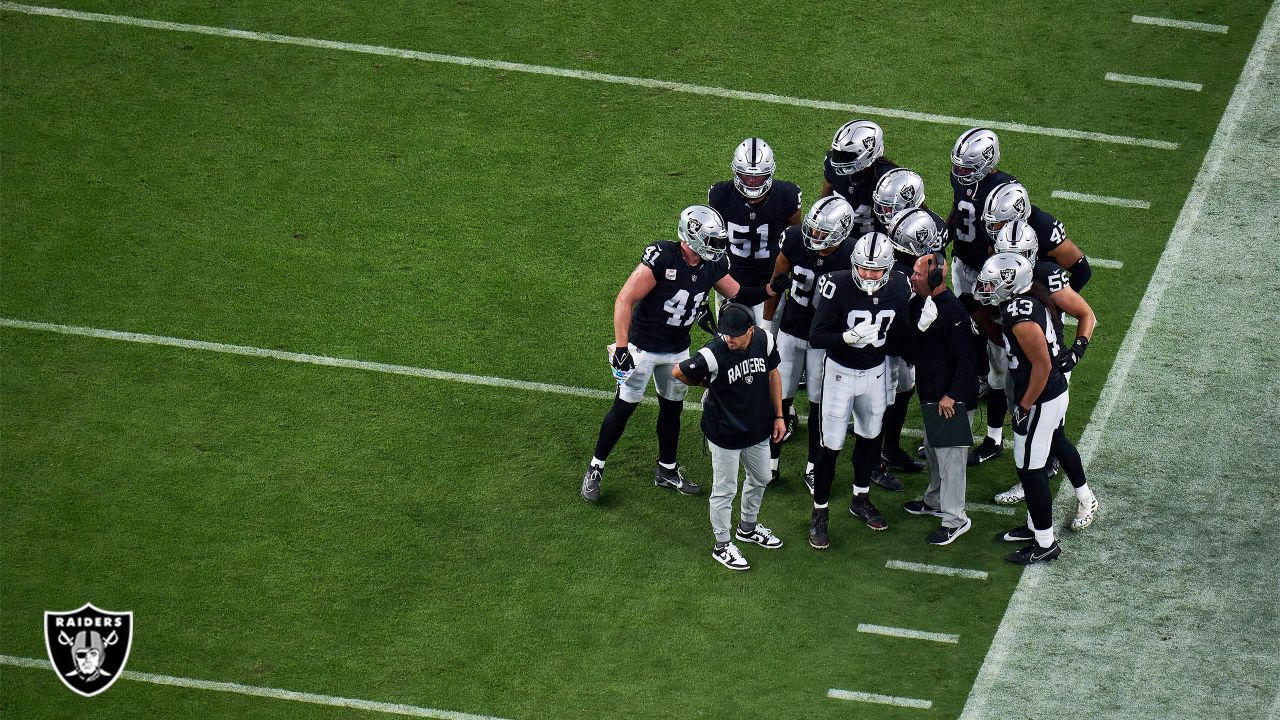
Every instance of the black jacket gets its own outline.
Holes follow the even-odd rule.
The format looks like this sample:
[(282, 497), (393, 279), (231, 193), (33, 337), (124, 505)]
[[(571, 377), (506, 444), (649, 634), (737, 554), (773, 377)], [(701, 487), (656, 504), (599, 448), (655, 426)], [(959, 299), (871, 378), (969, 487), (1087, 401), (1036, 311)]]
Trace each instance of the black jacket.
[(921, 402), (937, 402), (945, 395), (958, 402), (963, 402), (969, 411), (977, 407), (977, 379), (974, 373), (975, 355), (974, 328), (969, 314), (951, 290), (947, 289), (933, 297), (939, 315), (925, 332), (919, 332), (917, 324), (922, 314), (923, 298), (915, 297), (910, 301), (908, 330), (912, 333), (911, 356), (916, 368), (916, 388)]

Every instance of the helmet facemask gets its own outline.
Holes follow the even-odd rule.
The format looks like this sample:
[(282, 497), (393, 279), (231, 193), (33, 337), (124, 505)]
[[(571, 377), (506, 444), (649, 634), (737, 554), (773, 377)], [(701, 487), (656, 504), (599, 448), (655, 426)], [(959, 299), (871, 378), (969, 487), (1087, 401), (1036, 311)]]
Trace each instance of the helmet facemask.
[(905, 168), (897, 168), (885, 174), (877, 183), (872, 193), (872, 210), (879, 223), (887, 227), (894, 216), (905, 210), (920, 207), (924, 201), (923, 183), (918, 174)]
[[(860, 237), (855, 245), (852, 255), (853, 272), (851, 277), (858, 288), (870, 295), (882, 288), (889, 282), (893, 260), (893, 246), (888, 237), (881, 233), (869, 233)], [(874, 278), (864, 278), (859, 270), (880, 271), (879, 276)]]
[(848, 236), (852, 228), (853, 220), (853, 211), (848, 202), (837, 194), (820, 199), (806, 214), (801, 224), (801, 235), (806, 247), (816, 252), (840, 245)]
[(773, 151), (766, 142), (758, 138), (749, 138), (741, 143), (736, 150), (731, 164), (734, 175), (733, 183), (738, 192), (748, 199), (757, 199), (767, 194), (771, 188), (776, 165)]

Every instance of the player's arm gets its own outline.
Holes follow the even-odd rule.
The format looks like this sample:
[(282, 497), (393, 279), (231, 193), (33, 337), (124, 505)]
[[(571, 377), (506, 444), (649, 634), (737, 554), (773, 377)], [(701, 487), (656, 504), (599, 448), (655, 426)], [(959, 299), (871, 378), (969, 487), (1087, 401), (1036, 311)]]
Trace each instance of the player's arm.
[(1076, 338), (1082, 338), (1090, 339), (1096, 327), (1096, 316), (1091, 307), (1078, 292), (1069, 287), (1065, 287), (1052, 295), (1052, 299), (1059, 309), (1078, 321), (1076, 332)]
[[(846, 329), (836, 302), (830, 299), (825, 299), (817, 302), (810, 331), (810, 346), (816, 349), (832, 349), (846, 345), (842, 335)], [(818, 291), (815, 295), (815, 300), (821, 296), (822, 285), (819, 285)]]
[(1050, 374), (1052, 361), (1049, 354), (1048, 344), (1043, 331), (1034, 321), (1025, 320), (1014, 325), (1012, 332), (1020, 347), (1032, 366), (1027, 390), (1017, 404), (1025, 411), (1029, 411), (1045, 388)]
[(615, 301), (614, 315), (615, 341), (618, 348), (627, 348), (630, 327), (635, 305), (656, 287), (657, 280), (652, 269), (648, 266), (642, 263), (637, 265), (620, 290)]
[[(833, 184), (828, 180), (824, 178), (820, 195), (820, 197), (826, 197), (834, 194)], [(791, 224), (795, 224), (800, 221), (798, 217), (793, 217), (793, 220)], [(797, 216), (800, 214), (797, 210)]]
[(770, 285), (758, 287), (742, 287), (732, 276), (726, 275), (714, 284), (714, 288), (725, 298), (752, 307), (778, 294)]
[(1078, 292), (1082, 289), (1091, 277), (1091, 269), (1087, 259), (1080, 248), (1070, 238), (1064, 238), (1060, 244), (1048, 253), (1048, 257), (1069, 272), (1069, 281), (1071, 288)]
[(708, 366), (708, 362), (703, 352), (698, 352), (675, 366), (672, 371), (673, 376), (680, 382), (690, 386), (707, 384), (711, 374), (711, 370)]
[(977, 326), (981, 335), (991, 342), (997, 345), (1003, 345), (1001, 329), (990, 308), (981, 304), (969, 293), (960, 294), (959, 299), (969, 313), (971, 318)]

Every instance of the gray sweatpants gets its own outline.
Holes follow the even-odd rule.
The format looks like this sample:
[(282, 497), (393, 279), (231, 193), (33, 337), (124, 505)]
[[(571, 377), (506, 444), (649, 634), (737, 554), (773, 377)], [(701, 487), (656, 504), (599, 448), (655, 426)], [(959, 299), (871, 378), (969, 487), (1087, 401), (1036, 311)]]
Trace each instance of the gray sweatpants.
[(724, 449), (708, 441), (712, 457), (713, 483), (710, 498), (710, 518), (713, 532), (717, 542), (729, 542), (732, 538), (732, 512), (733, 500), (738, 490), (739, 461), (746, 468), (746, 478), (743, 484), (740, 518), (745, 524), (756, 522), (765, 489), (770, 479), (770, 463), (769, 442), (767, 438), (758, 444), (739, 450)]
[[(924, 440), (929, 474), (929, 484), (924, 496), (924, 502), (928, 505), (939, 509), (943, 513), (942, 526), (950, 528), (960, 527), (965, 524), (967, 518), (965, 512), (965, 494), (966, 496), (968, 446), (935, 448), (931, 446), (926, 431)], [(968, 414), (971, 427), (976, 411), (971, 409)]]

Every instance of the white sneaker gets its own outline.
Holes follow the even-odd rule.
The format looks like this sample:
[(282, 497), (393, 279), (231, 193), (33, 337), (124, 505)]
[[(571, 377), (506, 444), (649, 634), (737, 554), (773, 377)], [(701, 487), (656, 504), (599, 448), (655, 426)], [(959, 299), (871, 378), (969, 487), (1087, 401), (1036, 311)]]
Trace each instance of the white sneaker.
[(735, 530), (735, 538), (740, 541), (752, 543), (768, 549), (776, 549), (782, 547), (783, 541), (772, 534), (772, 530), (758, 523), (751, 533), (744, 533), (740, 527)]
[(999, 493), (994, 496), (995, 503), (1002, 505), (1011, 505), (1019, 503), (1025, 499), (1025, 493), (1021, 483), (1018, 483), (1003, 492)]
[(1078, 531), (1087, 528), (1092, 524), (1099, 509), (1099, 505), (1095, 496), (1087, 503), (1082, 501), (1078, 501), (1076, 516), (1071, 523), (1071, 530)]
[(743, 571), (748, 570), (750, 566), (744, 557), (735, 545), (730, 542), (722, 548), (714, 547), (711, 554), (714, 559), (726, 567), (732, 570)]

